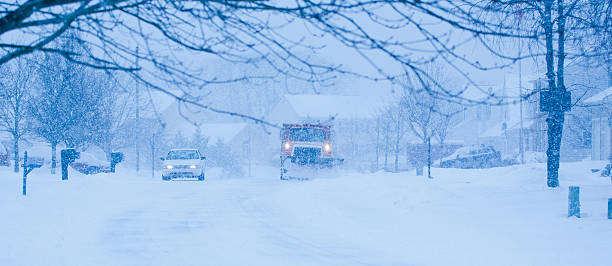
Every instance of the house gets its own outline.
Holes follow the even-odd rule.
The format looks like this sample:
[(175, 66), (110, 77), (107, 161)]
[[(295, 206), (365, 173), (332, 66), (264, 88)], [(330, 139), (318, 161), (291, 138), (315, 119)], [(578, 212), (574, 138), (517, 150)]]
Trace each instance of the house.
[[(177, 101), (167, 107), (160, 115), (160, 118), (164, 124), (163, 135), (169, 149), (175, 146), (200, 146), (196, 143), (205, 139), (209, 140), (205, 146), (224, 145), (229, 147), (230, 151), (241, 160), (254, 159), (264, 159), (259, 153), (253, 152), (261, 149), (264, 144), (257, 141), (258, 138), (265, 139), (266, 132), (257, 125), (225, 116), (226, 121), (211, 119), (211, 112), (206, 111), (199, 108), (190, 108), (187, 106), (182, 106)], [(204, 149), (201, 145), (199, 148)]]
[[(466, 144), (486, 144), (494, 146), (497, 150), (501, 151), (503, 156), (517, 158), (520, 145), (521, 114), (519, 102), (518, 103), (497, 106), (479, 105), (465, 111), (467, 119), (463, 123)], [(566, 113), (560, 156), (562, 161), (577, 161), (590, 157), (600, 160), (605, 156), (601, 155), (610, 153), (610, 140), (605, 141), (606, 134), (610, 134), (609, 125), (606, 125), (607, 117), (603, 109), (599, 110), (587, 110), (575, 106), (570, 112)], [(548, 113), (540, 112), (539, 99), (539, 92), (546, 88), (546, 81), (537, 77), (529, 82), (530, 86), (523, 94), (527, 93), (529, 96), (523, 100), (522, 121), (523, 136), (522, 140), (523, 150), (527, 153), (545, 153), (547, 148), (547, 124), (546, 120)], [(601, 105), (601, 101), (606, 99), (612, 92), (606, 90), (589, 98), (583, 102), (593, 105)], [(573, 101), (579, 100), (579, 96), (589, 92), (586, 88), (578, 87), (572, 87)], [(519, 90), (510, 86), (503, 86), (501, 94), (505, 90), (508, 95)], [(596, 116), (593, 121), (592, 130), (583, 126), (584, 122), (589, 121), (592, 115)], [(469, 135), (470, 130), (476, 134)]]
[(611, 125), (612, 119), (612, 87), (610, 87), (586, 99), (584, 103), (590, 106), (591, 114), (591, 160), (609, 160), (611, 153), (611, 145), (612, 129)]
[[(489, 86), (488, 93), (501, 96), (514, 101), (507, 104), (480, 104), (464, 108), (464, 110), (455, 117), (456, 121), (449, 131), (448, 140), (465, 145), (483, 144), (492, 146), (497, 150), (501, 152), (504, 157), (519, 158), (522, 130), (522, 143), (524, 152), (544, 152), (546, 145), (545, 139), (546, 133), (545, 115), (539, 111), (539, 94), (535, 93), (519, 102), (519, 87), (512, 82), (513, 78), (507, 78), (502, 86)], [(531, 82), (532, 88), (523, 91), (523, 96), (529, 91), (538, 91), (541, 83)]]

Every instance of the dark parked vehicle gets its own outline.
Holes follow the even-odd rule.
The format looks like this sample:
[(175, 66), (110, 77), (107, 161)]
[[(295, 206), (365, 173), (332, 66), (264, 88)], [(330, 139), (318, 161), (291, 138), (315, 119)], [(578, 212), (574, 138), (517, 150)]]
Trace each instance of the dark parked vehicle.
[(480, 168), (487, 168), (501, 166), (503, 163), (500, 152), (496, 151), (493, 147), (482, 145), (474, 145), (460, 148), (451, 155), (440, 160), (440, 167), (445, 168), (461, 168), (465, 169)]
[(88, 175), (91, 175), (101, 173), (110, 173), (111, 171), (110, 167), (109, 162), (102, 160), (97, 159), (93, 154), (88, 153), (84, 152), (80, 152), (78, 158), (73, 162), (69, 165), (78, 172)]

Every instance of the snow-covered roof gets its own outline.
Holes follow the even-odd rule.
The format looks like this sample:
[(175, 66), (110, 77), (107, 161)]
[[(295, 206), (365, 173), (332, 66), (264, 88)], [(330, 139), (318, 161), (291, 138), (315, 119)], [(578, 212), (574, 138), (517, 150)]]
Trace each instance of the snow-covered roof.
[[(504, 121), (497, 123), (487, 129), (482, 133), (478, 136), (481, 137), (496, 137), (503, 136), (505, 135), (504, 128), (503, 123), (504, 125)], [(513, 119), (506, 122), (506, 130), (515, 130), (520, 129), (520, 121), (513, 121), (517, 119)], [(524, 119), (523, 124), (523, 128), (525, 129), (529, 128), (533, 125), (535, 121), (531, 119)]]
[(200, 134), (204, 137), (209, 137), (208, 144), (214, 144), (220, 141), (223, 143), (228, 143), (246, 127), (248, 123), (212, 123), (202, 124), (197, 127), (195, 125), (182, 121), (177, 125), (181, 126), (167, 128), (167, 134), (171, 136), (180, 132), (184, 137), (190, 138), (194, 135), (198, 128), (200, 129)]
[[(535, 119), (524, 119), (523, 122), (523, 129), (527, 129), (533, 127), (536, 121)], [(519, 121), (514, 124), (513, 126), (511, 123), (508, 129), (520, 129), (521, 126), (520, 121)]]
[(212, 123), (208, 124), (203, 124), (200, 126), (201, 132), (203, 136), (209, 137), (209, 144), (214, 144), (220, 141), (224, 143), (228, 143), (242, 131), (247, 125), (247, 123)]
[(159, 114), (166, 112), (167, 109), (177, 101), (176, 99), (171, 96), (161, 92), (155, 91), (149, 91), (151, 92), (146, 92), (141, 101), (141, 104), (146, 107), (142, 115), (143, 117), (156, 118), (155, 111)]
[(503, 136), (504, 134), (503, 126), (504, 122), (503, 121), (498, 123), (497, 123), (487, 129), (478, 136), (480, 137), (492, 137)]
[(331, 116), (337, 116), (337, 118), (371, 118), (376, 116), (378, 111), (383, 107), (383, 101), (372, 98), (374, 97), (356, 96), (324, 95), (312, 95), (285, 95), (286, 99), (300, 117), (319, 118), (328, 118)]
[(584, 103), (589, 104), (595, 104), (600, 103), (608, 97), (612, 95), (612, 87), (610, 87), (592, 96), (584, 101)]

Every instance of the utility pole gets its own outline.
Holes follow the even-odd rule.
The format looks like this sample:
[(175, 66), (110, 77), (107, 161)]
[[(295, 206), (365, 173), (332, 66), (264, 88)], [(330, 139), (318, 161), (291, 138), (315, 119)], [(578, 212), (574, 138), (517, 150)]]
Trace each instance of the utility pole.
[(521, 41), (519, 38), (519, 60), (518, 64), (519, 86), (519, 95), (520, 115), (520, 119), (519, 140), (519, 150), (520, 154), (521, 164), (524, 164), (524, 145), (523, 141), (524, 136), (523, 117), (523, 100), (522, 79), (522, 66), (520, 58), (521, 54)]
[[(522, 62), (521, 58), (522, 46), (522, 41), (519, 37), (518, 42), (518, 59), (519, 57), (518, 65), (519, 87), (519, 95), (520, 117), (519, 142), (519, 149), (521, 164), (524, 164), (524, 140), (523, 113), (523, 107), (522, 72)], [(517, 12), (519, 23), (518, 22), (519, 33), (520, 31), (520, 26), (522, 18), (522, 9)]]
[[(139, 83), (137, 79), (135, 84), (136, 88), (136, 144), (135, 142), (136, 148), (136, 167), (137, 175), (139, 175), (140, 167), (139, 168), (140, 156), (140, 110), (139, 89)], [(137, 45), (136, 50), (136, 68), (140, 67), (139, 66), (138, 57), (139, 59), (138, 47)]]
[(248, 159), (248, 177), (252, 177), (252, 136), (252, 130), (251, 126), (247, 126), (248, 134), (248, 149), (247, 153)]

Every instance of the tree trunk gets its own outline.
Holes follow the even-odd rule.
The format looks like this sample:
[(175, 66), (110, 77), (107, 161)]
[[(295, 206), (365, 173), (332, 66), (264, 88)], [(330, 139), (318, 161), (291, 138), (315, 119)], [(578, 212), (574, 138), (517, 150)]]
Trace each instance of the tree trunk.
[[(546, 60), (548, 87), (551, 92), (553, 104), (548, 116), (547, 121), (548, 128), (547, 129), (548, 140), (547, 157), (547, 183), (548, 187), (559, 187), (558, 175), (561, 139), (564, 120), (564, 114), (561, 106), (561, 102), (563, 98), (558, 96), (563, 95), (563, 88), (557, 87), (555, 83), (554, 60), (553, 33), (552, 8), (554, 0), (544, 0), (545, 10), (543, 20), (543, 27), (545, 32), (546, 50)], [(562, 48), (564, 44), (560, 43), (559, 47)], [(563, 29), (559, 29), (559, 33), (562, 33)], [(563, 51), (559, 51), (559, 54), (563, 54)], [(558, 63), (562, 66), (562, 61)], [(562, 42), (561, 38), (559, 41)]]
[(52, 150), (51, 165), (51, 174), (56, 174), (56, 162), (57, 160), (56, 155), (57, 143), (52, 143), (51, 146)]
[(608, 86), (611, 87), (612, 87), (612, 59), (608, 59), (607, 65), (608, 79)]
[[(563, 0), (558, 0), (558, 25), (557, 30), (558, 36), (557, 67), (557, 83), (554, 87), (554, 73), (551, 75), (547, 74), (549, 81), (550, 89), (554, 98), (554, 105), (547, 118), (548, 130), (547, 169), (547, 183), (548, 187), (559, 187), (558, 173), (560, 158), (560, 152), (564, 120), (564, 114), (565, 110), (563, 104), (564, 95), (566, 91), (564, 85), (564, 67), (565, 53), (564, 49), (565, 31), (565, 21)], [(549, 71), (553, 70), (554, 58), (549, 58), (553, 55), (552, 41), (548, 38), (550, 34), (552, 40), (552, 20), (547, 31), (547, 37), (546, 41), (547, 47), (547, 63)], [(547, 7), (547, 14), (549, 14)]]
[(379, 166), (380, 148), (380, 118), (377, 119), (376, 132), (376, 163), (375, 170), (377, 171), (379, 170)]
[(18, 138), (14, 137), (14, 171), (15, 173), (19, 172), (19, 151)]
[(107, 139), (105, 144), (104, 145), (105, 159), (106, 157), (107, 161), (110, 161), (111, 159), (112, 148), (111, 141)]
[(411, 165), (410, 156), (411, 148), (412, 148), (410, 144), (408, 142), (406, 145), (406, 153), (405, 151), (406, 161), (405, 159), (406, 166), (410, 166)]
[(394, 156), (394, 171), (395, 173), (399, 172), (399, 149), (398, 144), (395, 145)]
[(547, 155), (547, 183), (548, 187), (559, 187), (558, 173), (560, 157), (560, 150), (562, 135), (564, 119), (564, 112), (551, 112), (547, 118), (548, 130), (548, 148), (546, 153)]
[(400, 125), (400, 121), (398, 118), (398, 121), (396, 123), (396, 131), (395, 150), (395, 155), (394, 168), (396, 173), (399, 172), (399, 165), (400, 141), (400, 135), (401, 137), (400, 130), (401, 130)]
[(385, 142), (384, 159), (384, 170), (387, 171), (388, 169), (388, 164), (389, 146), (389, 134), (388, 130), (385, 134)]
[(427, 137), (427, 146), (428, 144), (427, 150), (428, 148), (427, 157), (428, 175), (429, 180), (430, 179), (432, 178), (431, 173), (431, 138), (429, 137)]

